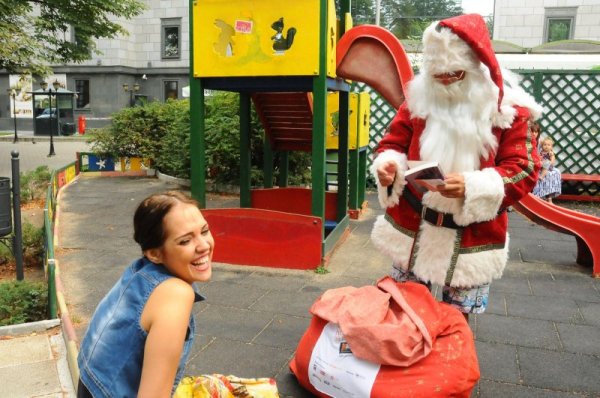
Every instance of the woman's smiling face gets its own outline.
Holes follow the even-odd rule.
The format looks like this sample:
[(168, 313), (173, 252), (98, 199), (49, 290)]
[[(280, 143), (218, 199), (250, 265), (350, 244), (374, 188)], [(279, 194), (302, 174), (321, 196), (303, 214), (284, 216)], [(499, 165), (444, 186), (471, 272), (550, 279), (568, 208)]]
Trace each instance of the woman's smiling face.
[(212, 269), (211, 262), (214, 249), (214, 241), (208, 225), (198, 208), (191, 204), (177, 202), (163, 218), (163, 226), (165, 233), (164, 244), (159, 248), (147, 250), (146, 256), (153, 262), (163, 264), (171, 274), (191, 284), (195, 282), (207, 281), (211, 278)]

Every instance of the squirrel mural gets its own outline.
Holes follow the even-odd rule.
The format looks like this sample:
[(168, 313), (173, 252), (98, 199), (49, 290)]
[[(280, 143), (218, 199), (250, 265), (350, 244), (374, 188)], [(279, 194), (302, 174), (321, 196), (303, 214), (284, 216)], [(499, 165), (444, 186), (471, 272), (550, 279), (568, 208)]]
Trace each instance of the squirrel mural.
[(284, 25), (284, 21), (283, 17), (281, 17), (271, 25), (271, 28), (276, 31), (275, 35), (271, 36), (271, 40), (273, 40), (273, 49), (278, 53), (282, 53), (287, 50), (291, 47), (296, 33), (296, 28), (292, 27), (287, 30), (287, 35), (285, 38), (283, 35)]
[(216, 27), (220, 29), (220, 32), (216, 42), (212, 45), (216, 52), (222, 56), (229, 57), (233, 56), (233, 37), (235, 34), (234, 28), (222, 20), (218, 19), (214, 22)]

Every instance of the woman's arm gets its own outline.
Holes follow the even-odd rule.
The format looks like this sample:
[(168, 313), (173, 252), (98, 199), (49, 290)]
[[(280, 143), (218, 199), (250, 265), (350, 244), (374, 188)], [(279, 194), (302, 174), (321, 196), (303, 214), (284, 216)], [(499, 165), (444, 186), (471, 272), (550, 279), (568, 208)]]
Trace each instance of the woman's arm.
[(156, 287), (150, 296), (142, 313), (141, 322), (143, 328), (148, 331), (148, 335), (145, 346), (144, 359), (138, 397), (170, 397), (177, 370), (182, 352), (194, 300), (194, 292), (191, 285), (177, 278), (170, 278)]

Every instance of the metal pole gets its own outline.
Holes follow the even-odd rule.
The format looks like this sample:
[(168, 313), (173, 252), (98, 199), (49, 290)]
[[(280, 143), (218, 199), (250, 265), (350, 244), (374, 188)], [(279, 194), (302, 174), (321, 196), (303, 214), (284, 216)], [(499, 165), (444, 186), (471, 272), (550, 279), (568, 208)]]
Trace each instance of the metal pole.
[[(48, 88), (50, 103), (50, 136), (50, 146), (49, 153), (47, 157), (55, 156), (54, 146), (53, 139), (54, 127), (52, 109), (52, 89)], [(56, 102), (56, 111), (57, 115), (56, 124), (58, 124), (58, 105)], [(55, 94), (56, 100), (57, 102), (57, 97)]]
[(14, 129), (14, 136), (13, 143), (14, 143), (18, 142), (17, 127), (16, 108), (16, 93), (13, 89), (12, 93), (13, 103), (13, 109)]
[(380, 26), (380, 10), (381, 0), (376, 0), (376, 10), (375, 21), (375, 25)]
[(13, 255), (15, 256), (17, 280), (24, 280), (23, 265), (23, 252), (22, 231), (21, 220), (20, 197), (20, 181), (19, 158), (19, 152), (14, 149), (11, 153), (12, 158), (11, 160), (12, 174), (13, 214), (14, 225), (13, 248)]

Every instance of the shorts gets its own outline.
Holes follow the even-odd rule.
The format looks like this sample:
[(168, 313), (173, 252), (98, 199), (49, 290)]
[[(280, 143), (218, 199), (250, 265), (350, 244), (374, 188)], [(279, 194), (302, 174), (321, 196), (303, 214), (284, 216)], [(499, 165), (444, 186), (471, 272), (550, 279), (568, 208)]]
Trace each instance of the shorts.
[[(486, 311), (488, 302), (490, 283), (468, 288), (462, 288), (447, 286), (442, 286), (442, 301), (457, 309), (463, 313), (469, 313), (480, 314)], [(413, 272), (400, 269), (393, 267), (390, 277), (399, 282), (405, 282), (409, 281), (424, 284), (431, 290), (431, 283), (421, 281)]]

